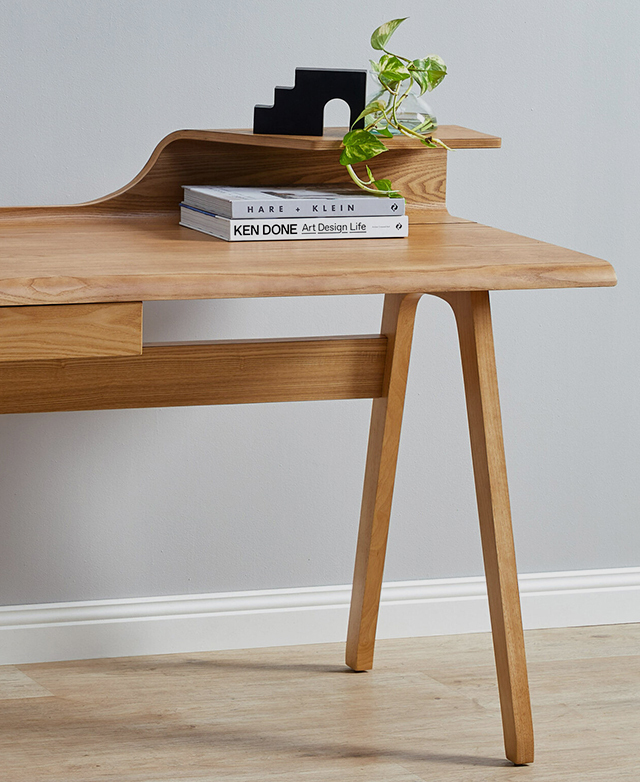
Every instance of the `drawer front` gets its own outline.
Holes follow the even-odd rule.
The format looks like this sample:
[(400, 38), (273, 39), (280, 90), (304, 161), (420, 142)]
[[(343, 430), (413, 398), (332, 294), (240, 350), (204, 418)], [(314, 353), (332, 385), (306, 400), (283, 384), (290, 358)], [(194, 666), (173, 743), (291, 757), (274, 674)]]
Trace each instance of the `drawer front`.
[(137, 302), (65, 305), (0, 307), (0, 361), (17, 361), (43, 359), (98, 357), (135, 355), (142, 353), (142, 302)]

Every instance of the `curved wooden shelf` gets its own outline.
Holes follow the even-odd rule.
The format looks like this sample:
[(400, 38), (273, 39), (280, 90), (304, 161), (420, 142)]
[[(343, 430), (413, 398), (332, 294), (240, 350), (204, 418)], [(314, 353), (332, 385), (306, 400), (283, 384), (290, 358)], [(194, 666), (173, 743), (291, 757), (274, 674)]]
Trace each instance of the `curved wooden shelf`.
[[(335, 294), (395, 293), (471, 290), (608, 286), (616, 284), (612, 266), (599, 259), (450, 216), (446, 209), (446, 151), (415, 146), (410, 139), (392, 139), (384, 156), (384, 170), (406, 194), (411, 227), (407, 240), (347, 240), (251, 243), (228, 243), (178, 226), (178, 205), (184, 184), (264, 185), (325, 183), (350, 181), (336, 157), (341, 129), (322, 137), (256, 136), (245, 130), (182, 130), (168, 135), (157, 147), (139, 174), (126, 187), (96, 200), (73, 206), (0, 208), (0, 306), (125, 301)], [(501, 139), (454, 126), (440, 127), (439, 135), (454, 147), (497, 147)]]
[[(346, 129), (327, 129), (327, 135), (320, 137), (254, 135), (250, 130), (179, 130), (168, 135), (157, 145), (148, 161), (136, 177), (117, 191), (91, 201), (70, 206), (18, 207), (0, 210), (0, 218), (46, 215), (69, 215), (117, 213), (129, 215), (168, 212), (175, 214), (185, 184), (254, 185), (353, 184), (338, 160), (341, 137)], [(418, 209), (445, 211), (446, 151), (439, 149), (428, 149), (416, 141), (402, 137), (388, 140), (389, 153), (385, 153), (385, 171), (403, 191), (409, 204)], [(500, 139), (461, 128), (441, 127), (447, 142), (455, 146), (499, 146)]]

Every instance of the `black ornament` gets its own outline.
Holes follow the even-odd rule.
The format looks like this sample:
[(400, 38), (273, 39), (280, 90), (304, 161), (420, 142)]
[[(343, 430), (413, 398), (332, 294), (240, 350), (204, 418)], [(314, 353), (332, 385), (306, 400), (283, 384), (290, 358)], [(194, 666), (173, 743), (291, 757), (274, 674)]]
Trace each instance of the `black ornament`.
[[(348, 103), (351, 112), (350, 127), (365, 107), (366, 70), (357, 70), (295, 68), (295, 87), (276, 87), (274, 91), (274, 106), (255, 105), (253, 133), (260, 134), (304, 135), (323, 136), (323, 115), (326, 102), (336, 98), (341, 99)], [(364, 128), (364, 120), (360, 119), (354, 129)]]

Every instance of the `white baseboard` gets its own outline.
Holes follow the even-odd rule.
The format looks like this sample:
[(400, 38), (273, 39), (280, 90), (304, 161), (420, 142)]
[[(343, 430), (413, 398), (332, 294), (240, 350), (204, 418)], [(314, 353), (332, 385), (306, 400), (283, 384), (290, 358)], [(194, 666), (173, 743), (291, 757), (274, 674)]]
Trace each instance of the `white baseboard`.
[[(105, 600), (18, 606), (0, 608), (0, 665), (77, 659), (158, 654), (345, 641), (350, 586), (325, 586), (198, 595)], [(526, 629), (640, 622), (640, 567), (520, 575), (520, 584), (524, 622)], [(378, 638), (387, 638), (470, 633), (490, 630), (484, 578), (480, 577), (459, 578), (387, 583), (383, 586)]]

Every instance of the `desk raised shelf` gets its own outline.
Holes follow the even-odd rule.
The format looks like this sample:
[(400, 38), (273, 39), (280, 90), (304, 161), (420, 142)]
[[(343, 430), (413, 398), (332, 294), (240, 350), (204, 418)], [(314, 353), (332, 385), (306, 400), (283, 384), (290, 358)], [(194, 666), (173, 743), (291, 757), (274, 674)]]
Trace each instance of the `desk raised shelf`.
[[(425, 148), (411, 139), (394, 138), (377, 164), (406, 197), (411, 232), (408, 239), (346, 240), (230, 243), (178, 226), (182, 184), (295, 185), (350, 182), (337, 157), (343, 130), (329, 129), (323, 137), (257, 136), (246, 130), (182, 130), (165, 137), (135, 180), (113, 194), (77, 206), (4, 208), (0, 210), (0, 359), (0, 413), (325, 399), (373, 398), (373, 405), (347, 643), (347, 664), (355, 670), (371, 669), (415, 312), (422, 293), (434, 294), (451, 304), (458, 328), (506, 753), (516, 765), (533, 761), (533, 734), (503, 444), (488, 291), (493, 290), (609, 286), (617, 282), (612, 267), (603, 260), (451, 216), (446, 209), (446, 150)], [(385, 293), (381, 332), (373, 335), (282, 340), (261, 340), (145, 345), (140, 355), (140, 302), (156, 300)], [(500, 138), (455, 126), (443, 126), (437, 133), (451, 148), (499, 148)]]

